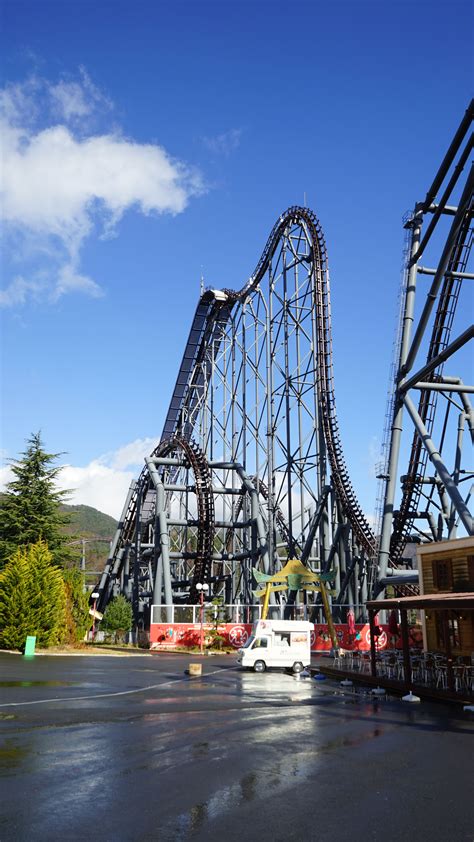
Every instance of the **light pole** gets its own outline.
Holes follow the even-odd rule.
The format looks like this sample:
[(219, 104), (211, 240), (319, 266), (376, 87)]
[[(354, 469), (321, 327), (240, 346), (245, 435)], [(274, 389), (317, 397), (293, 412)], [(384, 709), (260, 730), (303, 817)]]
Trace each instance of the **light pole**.
[(81, 553), (81, 557), (80, 568), (83, 579), (83, 593), (87, 593), (86, 580), (86, 573), (92, 574), (100, 576), (103, 571), (86, 571), (86, 544), (103, 543), (108, 543), (110, 549), (112, 545), (112, 539), (97, 536), (89, 539), (83, 538), (66, 543), (66, 546), (74, 546), (81, 545), (82, 552)]
[(203, 653), (203, 628), (204, 606), (204, 594), (209, 591), (209, 587), (207, 584), (197, 583), (196, 588), (200, 594), (200, 648), (201, 656)]
[(96, 608), (97, 602), (98, 597), (99, 599), (99, 592), (95, 592), (91, 594), (91, 595), (94, 600), (93, 607), (93, 615), (92, 636), (92, 641), (94, 641), (95, 633)]

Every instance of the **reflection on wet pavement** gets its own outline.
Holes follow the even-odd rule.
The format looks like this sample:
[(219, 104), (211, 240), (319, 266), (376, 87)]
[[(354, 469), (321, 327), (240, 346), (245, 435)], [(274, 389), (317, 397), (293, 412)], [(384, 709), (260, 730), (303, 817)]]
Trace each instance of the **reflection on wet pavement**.
[(261, 769), (245, 774), (237, 783), (217, 789), (206, 802), (193, 805), (188, 812), (183, 813), (162, 827), (162, 833), (169, 833), (171, 838), (178, 840), (186, 839), (188, 832), (198, 830), (204, 823), (208, 823), (242, 805), (253, 801), (264, 802), (266, 798), (281, 795), (287, 790), (294, 787), (298, 779), (305, 780), (316, 765), (322, 761), (319, 755), (335, 749), (358, 746), (383, 734), (383, 729), (375, 728), (357, 738), (341, 737), (324, 742), (316, 752), (312, 746), (276, 761), (271, 769)]
[(7, 739), (0, 747), (0, 774), (7, 774), (11, 769), (20, 765), (28, 754), (28, 748), (16, 745), (13, 740)]
[[(47, 662), (35, 665), (4, 661), (1, 655), (3, 699), (22, 701), (38, 688), (36, 699), (48, 698), (48, 687), (79, 685), (78, 697), (93, 682), (108, 698), (67, 699), (67, 692), (54, 694), (65, 698), (48, 705), (9, 708), (0, 718), (4, 740), (0, 754), (1, 842), (82, 840), (93, 826), (103, 842), (202, 842), (206, 840), (311, 840), (315, 814), (324, 829), (323, 842), (337, 842), (340, 826), (351, 827), (352, 842), (392, 842), (408, 835), (395, 823), (412, 798), (412, 816), (419, 801), (418, 781), (423, 781), (438, 828), (443, 827), (442, 807), (448, 797), (453, 809), (465, 797), (469, 776), (464, 756), (467, 734), (474, 731), (465, 717), (425, 705), (407, 710), (400, 701), (370, 697), (370, 690), (342, 690), (336, 682), (298, 681), (286, 673), (268, 672), (263, 675), (240, 672), (222, 657), (222, 669), (208, 663), (202, 680), (185, 679), (182, 658), (153, 660), (155, 683), (150, 676), (150, 660), (143, 670), (129, 659), (88, 668), (86, 664)], [(377, 805), (396, 804), (397, 793), (403, 793), (404, 809), (391, 814), (389, 833)], [(447, 768), (445, 776), (439, 775), (435, 763), (441, 752)], [(409, 787), (404, 786), (408, 767), (418, 770)], [(133, 696), (122, 694), (132, 684), (144, 691)], [(446, 838), (468, 839), (462, 827)], [(337, 806), (338, 822), (330, 825), (330, 815)], [(350, 793), (350, 799), (337, 797), (339, 792)], [(356, 803), (357, 827), (352, 827)], [(20, 793), (28, 792), (27, 804)]]
[(73, 682), (57, 681), (0, 681), (0, 687), (46, 687), (73, 686)]

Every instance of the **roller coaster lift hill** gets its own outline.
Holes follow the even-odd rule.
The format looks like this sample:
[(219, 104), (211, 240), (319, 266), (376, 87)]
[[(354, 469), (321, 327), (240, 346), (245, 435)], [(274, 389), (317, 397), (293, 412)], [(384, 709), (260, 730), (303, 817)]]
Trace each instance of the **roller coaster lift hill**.
[[(336, 410), (328, 258), (321, 224), (308, 207), (290, 207), (276, 221), (255, 270), (241, 289), (204, 289), (198, 302), (160, 439), (128, 493), (104, 571), (97, 587), (97, 609), (102, 612), (111, 598), (121, 592), (132, 600), (136, 629), (148, 629), (152, 612), (168, 623), (177, 610), (185, 623), (199, 602), (199, 585), (207, 584), (219, 611), (246, 605), (251, 621), (258, 618), (255, 574), (275, 575), (291, 559), (297, 559), (312, 573), (322, 574), (331, 586), (330, 604), (333, 617), (344, 623), (349, 606), (362, 619), (367, 599), (380, 595), (389, 584), (400, 594), (418, 593), (417, 573), (406, 560), (413, 541), (439, 541), (474, 532), (469, 505), (473, 474), (466, 461), (467, 442), (474, 437), (467, 347), (474, 335), (473, 325), (464, 325), (473, 275), (468, 271), (472, 244), (473, 168), (470, 160), (473, 144), (471, 103), (422, 202), (405, 218), (405, 256), (379, 481), (375, 528), (369, 522), (358, 501), (344, 457)], [(299, 583), (288, 580), (288, 589), (271, 594), (268, 617), (294, 617)], [(304, 593), (297, 615), (314, 621), (321, 602), (321, 593)]]

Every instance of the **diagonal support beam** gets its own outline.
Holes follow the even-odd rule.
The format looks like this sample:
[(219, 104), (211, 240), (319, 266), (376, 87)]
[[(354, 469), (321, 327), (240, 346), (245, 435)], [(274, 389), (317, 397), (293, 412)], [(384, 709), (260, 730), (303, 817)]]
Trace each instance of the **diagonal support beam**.
[(439, 451), (436, 447), (427, 430), (414, 404), (408, 395), (404, 395), (402, 399), (405, 406), (411, 418), (421, 440), (428, 453), (429, 457), (446, 489), (446, 490), (468, 534), (470, 535), (474, 534), (474, 522), (472, 516), (442, 459)]
[(440, 353), (432, 359), (415, 374), (409, 379), (399, 386), (399, 391), (403, 393), (414, 387), (420, 381), (422, 381), (442, 363), (444, 362), (464, 345), (474, 337), (474, 325), (470, 325), (467, 329)]

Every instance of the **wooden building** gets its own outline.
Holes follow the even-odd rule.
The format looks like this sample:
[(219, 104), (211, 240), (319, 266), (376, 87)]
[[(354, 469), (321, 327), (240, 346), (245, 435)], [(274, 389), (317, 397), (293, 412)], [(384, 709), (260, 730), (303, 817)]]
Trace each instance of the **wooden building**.
[[(417, 548), (420, 588), (420, 595), (458, 594), (462, 595), (474, 592), (474, 537), (464, 538), (421, 545)], [(474, 612), (452, 609), (445, 615), (438, 611), (430, 610), (428, 605), (422, 613), (422, 621), (424, 649), (430, 651), (451, 652), (453, 656), (470, 656), (474, 651)]]

